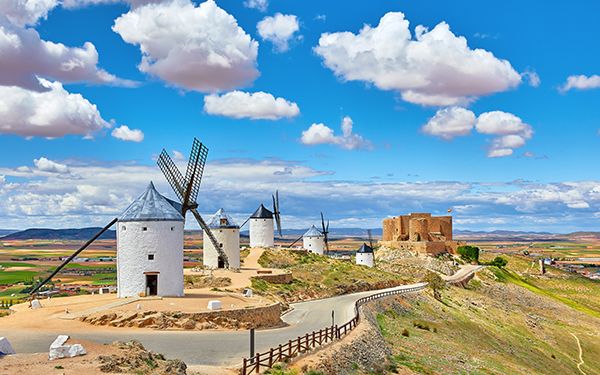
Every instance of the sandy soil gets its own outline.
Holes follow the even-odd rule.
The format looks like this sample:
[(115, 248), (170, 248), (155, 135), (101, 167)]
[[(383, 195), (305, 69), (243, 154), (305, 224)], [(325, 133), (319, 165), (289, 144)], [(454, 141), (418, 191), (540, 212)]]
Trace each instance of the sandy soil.
[[(117, 298), (117, 294), (100, 294), (53, 298), (40, 300), (43, 307), (35, 310), (29, 309), (29, 303), (14, 305), (11, 309), (17, 313), (1, 318), (2, 329), (21, 329), (36, 330), (48, 332), (88, 332), (98, 330), (138, 330), (138, 328), (96, 326), (76, 320), (78, 316), (88, 313), (102, 311), (125, 311), (136, 310), (141, 312), (149, 310), (166, 311), (199, 312), (207, 311), (208, 300), (218, 300), (222, 302), (223, 310), (240, 309), (250, 306), (263, 306), (273, 303), (273, 301), (256, 297), (251, 298), (245, 297), (239, 293), (214, 292), (207, 288), (185, 290), (185, 297), (177, 297)], [(214, 276), (231, 277), (232, 283), (227, 289), (240, 289), (251, 285), (250, 277), (257, 275), (257, 270), (265, 270), (256, 262), (264, 250), (258, 248), (252, 250), (244, 262), (244, 266), (239, 273), (226, 270), (213, 271)], [(186, 269), (184, 274), (204, 274), (201, 272), (194, 273), (191, 269)], [(281, 273), (281, 270), (272, 270), (274, 274)], [(65, 313), (67, 308), (69, 313)]]

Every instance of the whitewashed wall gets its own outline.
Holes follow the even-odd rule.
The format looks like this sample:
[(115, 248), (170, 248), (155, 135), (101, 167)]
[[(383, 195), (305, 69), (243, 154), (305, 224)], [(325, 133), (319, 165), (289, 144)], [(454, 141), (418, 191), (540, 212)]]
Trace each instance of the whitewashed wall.
[(373, 267), (373, 253), (357, 253), (356, 256), (356, 264), (359, 265), (365, 265), (369, 267)]
[[(162, 296), (183, 296), (183, 221), (131, 221), (131, 222), (117, 222), (117, 275), (118, 297), (127, 297), (138, 296), (146, 291), (146, 276), (143, 272), (158, 272), (158, 286), (157, 295)], [(154, 254), (154, 260), (148, 260), (148, 254)]]
[[(222, 229), (210, 229), (218, 242), (223, 244), (223, 248), (229, 260), (229, 268), (240, 268), (239, 229), (227, 228)], [(203, 256), (203, 263), (206, 268), (218, 268), (218, 253), (206, 233), (203, 233), (203, 247), (204, 251)]]
[(252, 218), (249, 220), (250, 228), (250, 247), (274, 247), (274, 220), (267, 218)]
[(324, 252), (324, 237), (303, 237), (303, 248), (313, 253), (322, 255)]

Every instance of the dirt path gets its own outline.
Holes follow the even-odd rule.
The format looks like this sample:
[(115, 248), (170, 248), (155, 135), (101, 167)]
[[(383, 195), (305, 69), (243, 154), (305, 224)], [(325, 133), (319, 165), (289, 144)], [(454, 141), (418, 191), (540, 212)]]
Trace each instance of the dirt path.
[(572, 333), (569, 333), (576, 339), (579, 351), (579, 358), (580, 362), (577, 365), (578, 370), (584, 375), (588, 375), (581, 369), (581, 365), (585, 364), (582, 358), (583, 351), (581, 346), (580, 341), (576, 335)]

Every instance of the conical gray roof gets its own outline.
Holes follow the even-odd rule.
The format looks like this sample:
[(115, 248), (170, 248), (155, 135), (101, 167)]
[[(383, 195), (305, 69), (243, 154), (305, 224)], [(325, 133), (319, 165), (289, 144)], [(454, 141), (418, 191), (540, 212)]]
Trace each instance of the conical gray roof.
[(363, 244), (357, 252), (358, 253), (373, 253), (373, 252), (372, 248), (364, 243)]
[(272, 219), (273, 217), (273, 213), (267, 209), (265, 208), (263, 204), (261, 204), (259, 208), (249, 217), (252, 218), (268, 218)]
[[(184, 221), (184, 218), (181, 213), (181, 205), (162, 196), (155, 188), (151, 181), (147, 188), (124, 212), (119, 219), (119, 221)], [(179, 205), (179, 211), (175, 206)]]
[[(235, 228), (240, 228), (233, 220), (231, 216), (227, 214), (223, 208), (220, 208), (210, 220), (206, 223), (208, 227), (212, 229)], [(222, 219), (226, 221), (222, 225)]]
[(323, 233), (321, 232), (313, 225), (303, 236), (304, 237), (323, 237)]

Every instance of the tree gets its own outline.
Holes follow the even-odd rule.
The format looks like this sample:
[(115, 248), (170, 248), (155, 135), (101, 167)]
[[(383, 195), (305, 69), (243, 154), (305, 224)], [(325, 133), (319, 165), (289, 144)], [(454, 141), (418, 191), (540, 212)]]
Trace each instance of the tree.
[(468, 262), (472, 262), (479, 263), (479, 251), (480, 251), (478, 247), (469, 245), (464, 245), (466, 246), (460, 246), (457, 248), (457, 252), (460, 256), (461, 254), (462, 259)]
[(432, 290), (434, 298), (439, 301), (441, 300), (440, 290), (444, 289), (446, 285), (443, 279), (436, 273), (431, 271), (427, 271), (426, 275), (424, 277), (422, 281), (428, 283), (428, 287)]
[(495, 266), (499, 268), (501, 268), (507, 265), (508, 261), (507, 260), (503, 258), (498, 256), (490, 263), (490, 265)]

